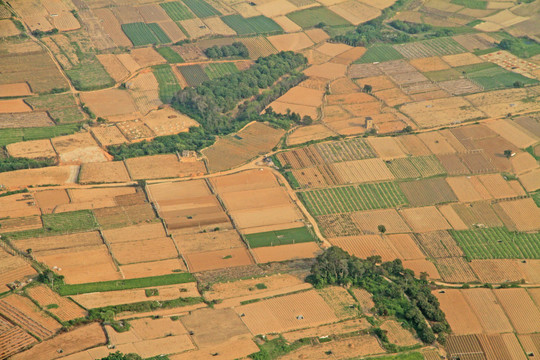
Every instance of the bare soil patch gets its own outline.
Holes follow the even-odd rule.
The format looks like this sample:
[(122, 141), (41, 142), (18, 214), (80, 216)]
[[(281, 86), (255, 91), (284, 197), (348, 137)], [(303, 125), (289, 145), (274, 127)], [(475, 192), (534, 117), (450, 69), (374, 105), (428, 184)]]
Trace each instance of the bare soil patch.
[(258, 263), (279, 262), (299, 259), (314, 258), (323, 252), (315, 242), (308, 242), (306, 243), (291, 244), (268, 247), (259, 247), (252, 250), (254, 256)]
[(79, 181), (81, 184), (100, 183), (129, 182), (130, 178), (126, 168), (123, 162), (99, 162), (97, 163), (86, 163), (81, 165), (79, 177)]
[(445, 312), (448, 321), (454, 333), (458, 335), (481, 333), (483, 329), (478, 319), (461, 292), (457, 289), (447, 289), (443, 290), (438, 290), (433, 292), (439, 301), (441, 309)]

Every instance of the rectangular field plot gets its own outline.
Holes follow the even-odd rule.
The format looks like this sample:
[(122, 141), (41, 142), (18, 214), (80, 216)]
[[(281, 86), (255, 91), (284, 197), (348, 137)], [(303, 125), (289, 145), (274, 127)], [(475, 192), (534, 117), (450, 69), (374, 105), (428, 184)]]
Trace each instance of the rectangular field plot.
[(403, 59), (405, 57), (390, 45), (376, 45), (369, 48), (366, 52), (356, 63), (361, 63), (365, 64), (369, 63), (380, 62), (395, 60)]
[(404, 205), (408, 203), (406, 198), (399, 188), (393, 183), (389, 183), (368, 184), (364, 184), (356, 186), (348, 186), (326, 189), (307, 191), (298, 193), (300, 198), (304, 203), (311, 214), (315, 216), (331, 214), (352, 212), (361, 210), (365, 210), (396, 207)]
[(497, 228), (466, 230), (461, 231), (449, 230), (451, 234), (464, 251), (466, 256), (471, 259), (540, 259), (540, 233), (513, 233), (502, 227)]
[(319, 153), (322, 158), (325, 162), (337, 162), (357, 160), (372, 158), (376, 157), (376, 154), (369, 144), (364, 139), (354, 139), (350, 140), (335, 142), (322, 143), (314, 145), (314, 147)]
[(188, 65), (186, 66), (179, 66), (178, 69), (190, 87), (191, 86), (197, 86), (210, 79), (201, 66), (197, 65)]
[(160, 100), (164, 103), (171, 103), (172, 99), (181, 88), (176, 77), (173, 72), (169, 65), (161, 65), (154, 68), (153, 72), (155, 77), (158, 82), (159, 86), (159, 96)]
[(348, 21), (343, 18), (325, 7), (317, 7), (301, 10), (288, 14), (287, 17), (300, 26), (305, 29), (314, 27), (316, 25), (322, 22), (329, 26), (351, 25)]
[(182, 0), (191, 10), (197, 17), (202, 18), (208, 17), (216, 15), (221, 15), (221, 13), (208, 3), (203, 0)]
[(170, 42), (170, 40), (157, 24), (150, 24), (156, 26), (152, 27), (145, 23), (139, 22), (137, 23), (123, 24), (122, 29), (131, 41), (134, 46), (141, 46), (145, 45), (163, 43)]
[(438, 38), (434, 39), (428, 40), (397, 45), (394, 45), (394, 49), (401, 53), (405, 57), (410, 59), (437, 56), (454, 54), (466, 52), (465, 48), (451, 38)]
[(251, 234), (245, 235), (250, 247), (253, 248), (268, 246), (273, 246), (307, 242), (311, 242), (316, 240), (313, 234), (305, 227), (274, 231)]
[(532, 299), (525, 289), (517, 288), (511, 289), (498, 289), (494, 291), (495, 295), (501, 304), (514, 328), (519, 333), (531, 333), (540, 331), (540, 311), (534, 303)]
[(160, 4), (160, 5), (166, 12), (172, 20), (177, 21), (190, 19), (194, 18), (194, 16), (185, 5), (178, 1), (171, 1), (173, 2), (168, 2)]
[(400, 183), (399, 185), (402, 191), (409, 200), (410, 204), (414, 206), (422, 206), (439, 204), (440, 203), (453, 202), (457, 201), (457, 198), (448, 184), (443, 178), (434, 178), (432, 179), (425, 179), (409, 182)]
[(266, 34), (282, 32), (283, 30), (275, 21), (262, 15), (253, 17), (245, 18), (239, 15), (230, 15), (222, 17), (223, 22), (231, 28), (240, 35), (257, 34)]
[(387, 165), (391, 171), (397, 178), (406, 179), (421, 177), (428, 177), (446, 174), (443, 167), (434, 155), (429, 156), (418, 156), (405, 158), (395, 159), (387, 162)]
[(239, 72), (239, 71), (235, 64), (233, 63), (217, 63), (215, 64), (210, 64), (204, 68), (204, 70), (207, 75), (210, 79), (214, 79), (222, 77), (229, 74)]

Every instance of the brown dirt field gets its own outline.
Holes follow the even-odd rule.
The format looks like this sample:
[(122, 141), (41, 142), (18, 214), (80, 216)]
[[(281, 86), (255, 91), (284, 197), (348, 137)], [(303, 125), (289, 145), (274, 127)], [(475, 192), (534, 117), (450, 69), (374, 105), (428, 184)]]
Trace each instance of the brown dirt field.
[(333, 59), (330, 61), (333, 62), (348, 65), (349, 65), (356, 60), (363, 56), (367, 50), (366, 48), (362, 47), (355, 47), (348, 50), (337, 56)]
[(92, 128), (91, 131), (100, 146), (105, 147), (111, 145), (118, 145), (129, 142), (126, 138), (118, 128), (118, 127), (113, 125), (111, 126), (103, 126)]
[(116, 243), (158, 238), (166, 237), (166, 234), (162, 224), (160, 223), (153, 223), (149, 224), (143, 224), (130, 226), (117, 229), (103, 230), (103, 235), (107, 241), (112, 244)]
[(124, 186), (120, 187), (110, 187), (79, 189), (76, 188), (67, 190), (70, 198), (73, 203), (98, 201), (111, 199), (116, 196), (123, 195), (132, 194), (136, 193), (136, 188), (128, 186)]
[(318, 65), (314, 65), (304, 70), (304, 74), (311, 77), (316, 77), (328, 79), (332, 80), (340, 77), (345, 76), (347, 70), (347, 66), (342, 64), (337, 64), (328, 62), (323, 64)]
[(411, 228), (415, 232), (426, 232), (438, 230), (450, 229), (451, 227), (445, 219), (439, 212), (436, 207), (432, 206), (426, 207), (406, 209), (401, 210), (401, 214), (404, 218), (407, 223)]
[(128, 91), (116, 89), (107, 89), (105, 90), (101, 90), (90, 92), (85, 92), (81, 94), (81, 99), (92, 111), (97, 116), (107, 118), (113, 116), (134, 114), (132, 118), (135, 118), (139, 116), (137, 109), (133, 100)]
[(69, 284), (84, 283), (101, 281), (116, 280), (121, 278), (105, 245), (82, 247), (79, 249), (72, 249), (71, 252), (58, 253), (49, 255), (36, 255), (38, 261), (42, 262), (51, 268), (57, 267), (56, 272), (61, 275), (65, 275), (65, 282)]
[(512, 332), (512, 327), (502, 308), (491, 290), (478, 288), (476, 289), (460, 290), (476, 315), (485, 333), (497, 333)]
[(355, 25), (371, 20), (379, 16), (382, 12), (377, 8), (373, 7), (360, 2), (350, 1), (346, 1), (335, 5), (329, 6), (330, 10), (336, 13), (348, 21)]
[(68, 249), (98, 245), (103, 243), (102, 239), (97, 231), (80, 233), (44, 237), (15, 240), (13, 242), (16, 247), (22, 251), (25, 251), (29, 248), (33, 249), (34, 253), (40, 254), (49, 250)]
[(440, 274), (445, 282), (454, 283), (467, 283), (477, 281), (478, 279), (466, 260), (461, 257), (451, 257), (449, 258), (443, 258), (437, 259), (436, 264), (438, 270)]
[(32, 95), (32, 92), (30, 88), (26, 82), (21, 82), (23, 83), (1, 84), (0, 85), (0, 97), (21, 96), (27, 96)]
[(179, 259), (168, 259), (170, 260), (165, 260), (150, 262), (140, 263), (129, 265), (124, 265), (120, 266), (121, 271), (126, 279), (140, 278), (144, 277), (165, 275), (175, 273), (179, 271), (188, 271), (183, 261)]
[(90, 348), (100, 345), (104, 345), (107, 341), (105, 333), (99, 323), (92, 323), (88, 325), (84, 325), (66, 333), (63, 333), (52, 339), (41, 343), (24, 352), (18, 354), (12, 357), (12, 359), (19, 360), (48, 359), (55, 359), (58, 355), (58, 349), (61, 348), (64, 355), (72, 354)]
[(493, 122), (487, 123), (486, 126), (495, 132), (514, 145), (519, 148), (525, 148), (534, 144), (538, 142), (538, 138), (531, 136), (533, 134), (528, 134), (517, 127), (513, 121), (504, 119)]
[[(119, 122), (116, 124), (119, 130), (120, 130), (127, 140), (131, 141), (148, 140), (152, 138), (156, 135), (145, 125), (145, 123), (138, 119)], [(144, 97), (139, 97), (141, 98), (136, 99), (136, 103), (142, 111), (148, 111), (152, 109), (152, 107), (147, 107), (149, 104)]]
[(405, 104), (400, 110), (410, 117), (421, 127), (427, 128), (445, 125), (453, 123), (466, 121), (479, 118), (484, 118), (485, 114), (481, 111), (470, 105), (468, 101), (462, 98), (456, 97), (422, 101), (414, 103)]
[(227, 230), (225, 231), (218, 231), (192, 234), (190, 235), (179, 236), (175, 239), (179, 249), (182, 254), (196, 253), (200, 252), (221, 250), (244, 247), (244, 244), (236, 230)]
[[(338, 321), (332, 309), (326, 304), (321, 296), (314, 290), (270, 299), (250, 304), (245, 305), (235, 308), (236, 312), (241, 315), (241, 319), (247, 326), (252, 334), (263, 334), (288, 331), (300, 328), (310, 327)], [(301, 320), (296, 317), (302, 315)]]
[(4, 219), (0, 221), (0, 234), (5, 233), (42, 228), (42, 224), (40, 216), (29, 216), (31, 217), (10, 218)]
[[(330, 82), (330, 93), (333, 95), (342, 95), (357, 92), (361, 91), (360, 90), (357, 84), (350, 79), (348, 78), (340, 78)], [(368, 98), (372, 99), (374, 98), (370, 97)]]
[(428, 256), (432, 258), (436, 258), (459, 257), (464, 255), (464, 253), (447, 231), (435, 231), (416, 235), (418, 242)]
[(431, 151), (435, 154), (444, 154), (455, 153), (456, 149), (452, 146), (448, 138), (444, 136), (439, 132), (426, 132), (417, 135)]
[(337, 237), (328, 239), (334, 246), (338, 246), (352, 255), (364, 259), (370, 256), (378, 255), (382, 257), (383, 261), (392, 261), (399, 257), (399, 255), (386, 238), (384, 238), (379, 235), (362, 235), (360, 236)]
[(396, 321), (392, 320), (387, 320), (379, 327), (383, 330), (387, 331), (387, 335), (390, 343), (400, 346), (413, 346), (419, 344), (419, 340), (408, 330), (404, 329), (401, 324)]
[(39, 303), (42, 308), (46, 308), (48, 305), (55, 304), (60, 306), (57, 308), (49, 308), (48, 310), (63, 321), (67, 321), (79, 318), (85, 317), (88, 313), (73, 302), (61, 296), (54, 292), (48, 287), (44, 285), (39, 285), (41, 286), (32, 287), (27, 290), (28, 295), (33, 299)]
[(343, 105), (356, 104), (376, 102), (376, 99), (372, 96), (368, 94), (355, 90), (348, 93), (342, 94), (335, 94), (327, 95), (325, 99), (326, 100), (326, 104), (331, 105)]
[(33, 127), (41, 127), (54, 126), (54, 123), (46, 112), (42, 111), (33, 111), (35, 112), (11, 113), (5, 113), (7, 114), (0, 113), (0, 128), (17, 128), (26, 127), (24, 128)]
[(14, 157), (37, 158), (55, 158), (57, 155), (53, 148), (49, 139), (39, 140), (25, 141), (16, 143), (8, 144), (6, 147), (6, 149), (10, 155)]
[(395, 86), (387, 77), (383, 76), (374, 76), (377, 75), (383, 75), (382, 69), (381, 71), (378, 66), (374, 64), (352, 64), (348, 70), (347, 76), (353, 79), (358, 79), (365, 78), (366, 84), (371, 79), (387, 78), (391, 85), (389, 86)]
[(0, 218), (11, 217), (20, 217), (36, 215), (40, 215), (39, 208), (36, 206), (32, 195), (28, 194), (15, 194), (15, 195), (0, 197)]
[(453, 95), (461, 95), (480, 92), (482, 89), (480, 86), (470, 80), (466, 79), (459, 79), (455, 80), (450, 80), (437, 83), (442, 89)]
[(511, 360), (523, 360), (527, 358), (524, 355), (524, 351), (515, 334), (501, 334), (500, 336), (508, 351)]
[(539, 166), (535, 158), (530, 154), (526, 152), (522, 152), (524, 153), (519, 153), (512, 158), (511, 159), (513, 173), (519, 175), (535, 169)]
[(300, 127), (293, 131), (287, 138), (287, 145), (296, 145), (304, 143), (313, 140), (319, 140), (334, 136), (337, 134), (322, 124), (313, 125)]
[[(492, 198), (491, 196), (480, 182), (472, 182), (470, 177), (449, 177), (445, 179), (457, 197), (460, 202), (472, 202), (484, 200)], [(478, 190), (478, 186), (480, 186), (480, 193)]]
[(314, 258), (323, 252), (315, 242), (308, 242), (306, 243), (291, 244), (268, 247), (259, 247), (251, 250), (258, 263), (278, 262), (292, 260), (310, 258)]
[(126, 168), (123, 162), (117, 161), (119, 162), (109, 162), (87, 163), (81, 165), (79, 176), (79, 183), (83, 184), (100, 183), (129, 182), (130, 178)]
[(198, 175), (204, 174), (206, 171), (204, 164), (202, 161), (179, 162), (176, 155), (170, 155), (158, 155), (127, 159), (125, 162), (127, 168), (130, 175), (133, 180), (144, 179), (152, 179), (172, 177), (180, 177)]
[(176, 24), (174, 21), (168, 20), (170, 21), (164, 21), (158, 24), (171, 40), (174, 43), (186, 39), (186, 36), (183, 32)]
[(130, 72), (124, 66), (120, 60), (113, 54), (100, 54), (96, 56), (100, 62), (105, 68), (111, 77), (117, 82), (119, 82), (129, 76)]
[(470, 173), (469, 169), (465, 165), (456, 154), (453, 153), (449, 154), (436, 154), (437, 158), (444, 168), (449, 175), (461, 175)]
[(366, 290), (354, 287), (355, 288), (351, 288), (351, 290), (355, 298), (359, 303), (361, 309), (363, 313), (368, 315), (372, 314), (371, 310), (375, 307), (375, 305), (372, 299), (372, 295), (368, 292)]
[(407, 155), (420, 156), (426, 156), (432, 154), (426, 145), (415, 135), (406, 135), (398, 137), (398, 141), (400, 142), (401, 147)]
[(536, 169), (528, 173), (520, 175), (519, 179), (524, 188), (529, 192), (534, 191), (540, 188), (540, 169)]
[(107, 153), (100, 148), (90, 133), (76, 133), (76, 134), (57, 137), (51, 139), (52, 144), (62, 163), (75, 163), (77, 164), (89, 162), (94, 162), (107, 161), (109, 157)]
[(14, 36), (20, 34), (20, 31), (10, 19), (4, 19), (0, 20), (0, 36), (4, 38)]
[(532, 198), (527, 198), (511, 201), (506, 201), (500, 202), (495, 205), (495, 209), (499, 208), (506, 215), (501, 217), (507, 228), (511, 231), (531, 231), (538, 230), (540, 226), (538, 219), (540, 219), (540, 209), (536, 204)]
[(368, 335), (361, 335), (359, 336), (340, 340), (336, 340), (326, 343), (320, 344), (313, 346), (303, 347), (288, 354), (282, 357), (283, 360), (304, 359), (323, 360), (328, 358), (328, 353), (330, 350), (334, 357), (338, 359), (344, 359), (351, 356), (357, 357), (371, 354), (375, 354), (384, 352), (376, 338)]
[(26, 104), (23, 100), (24, 99), (12, 99), (8, 100), (0, 100), (0, 113), (10, 113), (31, 112), (32, 108)]
[(314, 44), (308, 36), (304, 33), (295, 33), (293, 34), (287, 34), (271, 36), (267, 38), (274, 47), (279, 51), (298, 51), (310, 47)]
[(399, 257), (405, 260), (418, 260), (425, 259), (425, 255), (414, 241), (411, 235), (407, 234), (395, 234), (391, 235), (387, 235), (386, 237), (392, 246), (397, 252), (400, 256)]
[(71, 165), (72, 166), (58, 166), (36, 169), (29, 169), (13, 171), (0, 174), (0, 183), (8, 188), (13, 188), (26, 187), (31, 185), (35, 186), (53, 184), (70, 184), (75, 183), (79, 167)]
[(472, 268), (478, 276), (481, 281), (487, 283), (498, 283), (519, 281), (525, 278), (524, 274), (522, 273), (516, 260), (502, 259), (497, 259), (493, 260), (472, 260), (470, 264)]
[(152, 130), (157, 136), (171, 135), (186, 131), (188, 131), (190, 127), (199, 125), (196, 121), (183, 114), (176, 111), (171, 108), (164, 108), (152, 111), (145, 116), (142, 120), (146, 126)]
[(226, 193), (221, 195), (222, 200), (226, 208), (231, 211), (244, 210), (258, 208), (280, 206), (292, 203), (289, 196), (283, 188), (279, 187), (268, 188), (263, 192), (256, 190), (250, 190)]
[(308, 116), (314, 119), (318, 119), (319, 115), (317, 107), (295, 104), (285, 103), (278, 101), (273, 101), (268, 107), (272, 107), (273, 111), (280, 114), (285, 114), (289, 111), (299, 114), (301, 117)]
[(187, 254), (185, 258), (189, 266), (190, 271), (194, 272), (198, 272), (223, 268), (250, 265), (254, 263), (248, 251), (244, 248), (237, 248), (235, 249), (230, 249), (206, 252)]
[(326, 40), (330, 38), (330, 36), (323, 30), (322, 29), (314, 28), (315, 29), (310, 29), (305, 31), (305, 32), (311, 39), (313, 41), (316, 43), (319, 43)]
[(13, 294), (0, 299), (0, 310), (5, 317), (14, 323), (18, 325), (42, 339), (48, 338), (54, 335), (62, 326), (55, 320), (44, 313), (29, 299), (19, 295)]
[(1, 329), (0, 332), (0, 356), (3, 358), (8, 358), (13, 355), (22, 350), (32, 345), (36, 342), (36, 339), (17, 326), (12, 325), (6, 321), (0, 320)]
[(456, 230), (466, 230), (469, 228), (468, 227), (455, 210), (451, 205), (447, 204), (448, 205), (443, 205), (438, 207), (438, 208), (441, 213), (446, 219), (455, 231)]
[(140, 69), (141, 67), (133, 58), (131, 55), (126, 53), (127, 54), (121, 54), (115, 55), (118, 59), (127, 70), (131, 73), (133, 73)]
[[(240, 165), (254, 157), (269, 152), (278, 142), (285, 132), (281, 129), (275, 129), (263, 123), (257, 122), (252, 122), (239, 131), (235, 135), (231, 135), (218, 139), (215, 144), (203, 150), (203, 154), (207, 157), (209, 170), (212, 172), (229, 169)], [(222, 156), (226, 154), (229, 156)]]
[(143, 5), (136, 8), (143, 18), (146, 23), (149, 23), (165, 21), (169, 21), (170, 19), (165, 11), (159, 6), (155, 4), (150, 4), (146, 5)]
[(387, 105), (392, 107), (394, 106), (403, 104), (411, 101), (411, 98), (404, 93), (398, 88), (391, 88), (374, 93), (375, 96), (386, 103)]
[(37, 273), (35, 269), (27, 262), (21, 258), (16, 256), (12, 256), (3, 250), (0, 253), (0, 258), (1, 262), (0, 267), (0, 289), (3, 291), (7, 291), (11, 290), (6, 285), (10, 283), (16, 281), (23, 281), (28, 280), (29, 277), (34, 277)]
[(168, 357), (172, 360), (204, 360), (208, 359), (209, 354), (220, 354), (225, 359), (236, 359), (243, 358), (251, 354), (259, 351), (258, 346), (247, 335), (240, 338), (234, 338), (226, 342), (199, 349), (195, 351), (189, 351), (181, 354), (171, 355)]
[(382, 137), (380, 138), (368, 138), (367, 140), (370, 145), (376, 151), (380, 158), (385, 159), (383, 160), (398, 158), (407, 156), (401, 147), (399, 142), (396, 138), (390, 137)]
[(446, 289), (444, 290), (437, 290), (432, 293), (439, 299), (441, 309), (445, 312), (447, 321), (456, 335), (463, 335), (479, 333), (483, 331), (482, 327), (478, 319), (472, 309), (459, 289)]
[(338, 179), (338, 183), (342, 184), (369, 182), (395, 179), (394, 177), (385, 165), (385, 163), (380, 159), (369, 159), (352, 161), (333, 164), (333, 171)]
[(271, 171), (265, 169), (264, 171), (256, 170), (250, 170), (237, 173), (231, 175), (216, 177), (210, 179), (212, 186), (220, 193), (226, 194), (225, 193), (241, 191), (253, 190), (278, 187), (279, 185), (276, 178)]
[(420, 275), (423, 271), (428, 274), (428, 279), (435, 280), (440, 280), (441, 276), (438, 271), (435, 265), (431, 262), (422, 258), (421, 260), (407, 260), (403, 261), (403, 266), (408, 269), (412, 270), (416, 274)]
[(450, 55), (442, 56), (442, 60), (448, 64), (452, 67), (456, 67), (468, 65), (476, 64), (484, 62), (482, 59), (471, 53), (461, 53), (463, 54)]
[(436, 57), (431, 57), (415, 59), (410, 60), (409, 63), (415, 67), (418, 70), (422, 72), (436, 71), (448, 69), (451, 67), (446, 63), (440, 59), (442, 58), (434, 56)]
[(300, 86), (296, 86), (291, 89), (275, 101), (293, 104), (298, 104), (302, 105), (318, 107), (322, 104), (322, 99), (325, 91), (319, 90), (311, 89)]
[(379, 234), (378, 226), (383, 224), (386, 228), (386, 233), (390, 234), (395, 233), (405, 233), (411, 231), (399, 215), (394, 209), (381, 209), (379, 210), (356, 212), (351, 214), (351, 218), (356, 227), (365, 234)]
[(519, 333), (530, 333), (540, 331), (540, 312), (525, 289), (516, 288), (514, 289), (499, 289), (494, 291), (495, 295), (501, 304), (514, 328)]
[(320, 52), (326, 55), (331, 57), (335, 57), (351, 49), (352, 47), (348, 45), (336, 43), (325, 43), (316, 48), (316, 51)]
[(491, 195), (494, 199), (500, 199), (513, 197), (517, 195), (513, 190), (505, 179), (499, 174), (487, 174), (485, 175), (478, 175), (477, 178)]
[(367, 84), (372, 86), (372, 91), (376, 92), (379, 91), (391, 88), (396, 87), (396, 84), (392, 81), (390, 77), (383, 75), (381, 76), (377, 76), (364, 78), (362, 79), (356, 80), (356, 83), (361, 87), (362, 87)]
[[(302, 28), (285, 16), (278, 16), (273, 18), (274, 21), (280, 25), (286, 33), (292, 33), (297, 32), (302, 30)], [(242, 5), (246, 5), (246, 9), (252, 9), (252, 7), (245, 3), (242, 3)], [(319, 42), (310, 37), (310, 39), (316, 43)], [(325, 40), (323, 39), (324, 40), (319, 40), (321, 41)]]
[(150, 287), (146, 289), (155, 289), (159, 292), (157, 296), (146, 297), (144, 288), (138, 289), (89, 293), (70, 296), (78, 303), (88, 309), (125, 304), (148, 301), (161, 301), (177, 299), (181, 297), (195, 297), (200, 296), (198, 292), (196, 282), (177, 285), (171, 285)]
[(194, 39), (207, 36), (212, 34), (211, 30), (198, 18), (183, 20), (179, 21), (179, 23), (186, 31), (189, 35), (189, 37)]
[(228, 26), (218, 17), (209, 17), (211, 18), (206, 18), (204, 19), (204, 23), (206, 24), (213, 34), (221, 35), (226, 36), (232, 36), (236, 35), (236, 32)]
[(354, 332), (364, 330), (370, 327), (370, 324), (364, 319), (353, 319), (333, 324), (320, 326), (319, 327), (300, 330), (284, 333), (283, 336), (287, 341), (291, 343), (298, 340), (305, 338), (322, 337), (332, 335), (336, 335)]
[[(149, 196), (152, 201), (159, 202), (166, 200), (170, 200), (171, 198), (170, 194), (174, 193), (174, 199), (181, 199), (206, 196), (211, 194), (210, 190), (204, 180), (190, 180), (192, 181), (171, 182), (148, 185)], [(227, 177), (219, 178), (220, 179), (224, 179)]]
[(422, 206), (433, 205), (441, 203), (456, 202), (457, 198), (449, 186), (443, 178), (427, 178), (407, 182), (403, 182), (398, 185), (409, 201), (410, 205), (418, 207)]
[(187, 329), (194, 333), (193, 338), (194, 342), (200, 347), (205, 347), (215, 345), (226, 341), (232, 338), (248, 335), (249, 331), (235, 311), (231, 309), (201, 309), (193, 312), (189, 315), (181, 318), (180, 320)]
[(167, 237), (163, 238), (156, 238), (148, 240), (141, 240), (111, 244), (110, 248), (113, 255), (120, 264), (128, 264), (168, 259), (178, 257), (178, 253), (174, 244), (171, 238)]

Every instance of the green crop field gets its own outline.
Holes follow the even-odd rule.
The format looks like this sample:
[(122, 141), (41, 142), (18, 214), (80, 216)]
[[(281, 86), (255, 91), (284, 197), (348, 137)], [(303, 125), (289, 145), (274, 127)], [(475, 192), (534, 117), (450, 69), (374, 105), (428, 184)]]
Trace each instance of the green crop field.
[(387, 183), (363, 184), (356, 186), (348, 186), (307, 191), (297, 193), (310, 213), (314, 216), (351, 212), (365, 210), (396, 207), (408, 204), (407, 199), (400, 189), (394, 183), (388, 182)]
[(494, 228), (467, 230), (460, 231), (450, 230), (452, 236), (464, 251), (466, 256), (470, 259), (540, 259), (540, 233), (516, 233), (508, 231), (506, 228), (501, 227)]
[(422, 177), (428, 177), (442, 175), (446, 173), (444, 168), (435, 155), (431, 155), (427, 156), (415, 156), (408, 158), (417, 170), (418, 170)]
[(238, 69), (234, 63), (218, 63), (214, 64), (210, 64), (204, 68), (204, 70), (208, 77), (211, 79), (219, 78), (229, 74), (239, 72), (239, 70)]
[(390, 45), (377, 45), (370, 47), (362, 57), (355, 62), (358, 63), (366, 63), (381, 62), (386, 61), (404, 59), (403, 55), (396, 50)]
[(69, 93), (63, 94), (55, 94), (43, 95), (35, 97), (28, 97), (23, 100), (30, 105), (35, 110), (46, 110), (60, 108), (68, 107), (77, 106), (77, 104), (73, 94)]
[(209, 78), (203, 69), (198, 65), (190, 65), (186, 66), (179, 66), (178, 69), (190, 87), (191, 86), (195, 86), (199, 85), (205, 81), (209, 81)]
[(462, 75), (459, 71), (454, 68), (449, 69), (436, 71), (427, 72), (423, 73), (426, 77), (432, 81), (437, 82), (438, 82), (461, 79)]
[(194, 18), (194, 16), (191, 12), (185, 5), (178, 1), (171, 1), (173, 2), (161, 3), (160, 5), (166, 12), (171, 19), (175, 21), (185, 20)]
[(477, 0), (451, 0), (450, 2), (457, 5), (461, 5), (472, 9), (486, 9), (487, 7), (487, 1)]
[(76, 211), (54, 214), (46, 214), (42, 215), (43, 228), (39, 229), (28, 230), (12, 233), (5, 235), (10, 239), (20, 239), (34, 237), (50, 236), (60, 234), (65, 234), (98, 229), (98, 224), (91, 210), (80, 210)]
[(177, 80), (177, 79), (169, 65), (162, 65), (154, 67), (153, 72), (158, 82), (159, 86), (159, 94), (160, 100), (164, 103), (170, 103), (175, 95), (181, 90), (181, 88)]
[(88, 91), (100, 89), (112, 86), (116, 83), (109, 75), (101, 63), (100, 63), (94, 55), (91, 59), (77, 65), (66, 71), (66, 73), (77, 90)]
[(70, 123), (79, 122), (85, 120), (84, 115), (78, 107), (68, 107), (66, 108), (56, 109), (48, 111), (50, 116), (55, 122), (62, 123)]
[[(153, 30), (148, 24), (140, 22), (135, 23), (123, 24), (121, 26), (124, 32), (133, 44), (135, 46), (139, 46), (162, 43), (156, 34), (153, 31)], [(168, 41), (165, 42), (170, 42), (170, 40), (167, 36)], [(166, 37), (164, 33), (162, 34)]]
[(190, 282), (194, 282), (195, 278), (189, 273), (178, 273), (173, 274), (135, 279), (117, 280), (73, 285), (63, 284), (58, 287), (58, 293), (63, 296), (74, 295), (95, 292), (103, 292), (119, 290), (124, 290), (178, 284)]
[(184, 59), (175, 51), (169, 47), (160, 47), (156, 49), (158, 53), (170, 63), (183, 63)]
[(325, 7), (314, 7), (293, 12), (285, 15), (290, 19), (304, 29), (311, 28), (321, 23), (323, 23), (328, 26), (333, 26), (352, 25), (347, 20)]
[(273, 20), (264, 16), (260, 16), (245, 18), (239, 15), (229, 15), (227, 16), (223, 16), (222, 19), (225, 23), (240, 35), (259, 34), (263, 34), (278, 33), (284, 30)]
[(212, 6), (203, 0), (183, 0), (184, 2), (191, 10), (197, 17), (202, 18), (218, 15), (218, 16), (222, 14)]
[(158, 40), (158, 42), (163, 44), (165, 43), (169, 43), (172, 41), (171, 40), (167, 35), (161, 28), (157, 23), (149, 23), (148, 26), (154, 34)]
[(246, 235), (245, 236), (251, 248), (254, 248), (268, 246), (275, 246), (289, 244), (309, 242), (317, 241), (312, 233), (305, 227), (290, 229), (266, 232)]
[(74, 133), (80, 130), (81, 126), (80, 124), (61, 124), (61, 125), (45, 127), (9, 129), (0, 129), (0, 146), (4, 146), (16, 142), (33, 140), (48, 139), (58, 136), (69, 135)]

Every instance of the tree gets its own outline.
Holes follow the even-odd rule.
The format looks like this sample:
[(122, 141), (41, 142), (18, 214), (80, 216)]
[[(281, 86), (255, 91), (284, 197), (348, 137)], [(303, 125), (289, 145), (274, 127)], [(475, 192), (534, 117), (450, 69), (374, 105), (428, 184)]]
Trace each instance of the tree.
[(378, 231), (382, 234), (384, 234), (386, 232), (386, 228), (385, 226), (381, 224), (382, 225), (378, 225)]
[(134, 353), (132, 353), (124, 354), (118, 351), (117, 352), (109, 354), (109, 355), (100, 359), (101, 360), (142, 360), (142, 357)]
[(368, 93), (368, 94), (372, 92), (372, 86), (368, 84), (365, 84), (363, 88), (363, 92)]
[(511, 156), (512, 158), (513, 153), (512, 150), (508, 149), (506, 150), (504, 150), (504, 155), (508, 160)]

